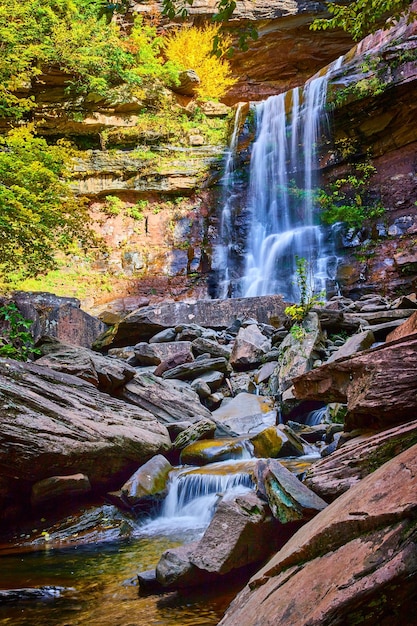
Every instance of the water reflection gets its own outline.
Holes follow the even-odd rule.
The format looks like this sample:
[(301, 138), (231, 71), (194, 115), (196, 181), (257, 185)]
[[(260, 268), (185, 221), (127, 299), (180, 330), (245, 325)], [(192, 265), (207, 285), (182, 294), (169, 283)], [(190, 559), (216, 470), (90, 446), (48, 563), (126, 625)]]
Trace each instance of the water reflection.
[(62, 548), (46, 548), (42, 551), (2, 556), (0, 560), (0, 587), (6, 589), (50, 585), (67, 587), (60, 598), (42, 602), (23, 602), (0, 606), (0, 623), (16, 626), (179, 626), (215, 626), (237, 590), (230, 589), (225, 596), (224, 591), (215, 588), (180, 594), (172, 592), (161, 596), (139, 597), (136, 582), (136, 573), (153, 567), (164, 550), (179, 544), (166, 537), (148, 538)]

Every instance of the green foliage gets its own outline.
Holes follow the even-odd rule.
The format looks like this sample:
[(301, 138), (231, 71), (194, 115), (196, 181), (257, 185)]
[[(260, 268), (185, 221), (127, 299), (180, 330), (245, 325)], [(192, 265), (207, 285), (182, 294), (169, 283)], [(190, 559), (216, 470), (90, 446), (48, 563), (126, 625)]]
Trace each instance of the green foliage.
[(0, 306), (0, 322), (2, 335), (0, 337), (0, 357), (5, 357), (23, 361), (28, 360), (32, 355), (41, 353), (38, 349), (34, 348), (34, 341), (30, 329), (33, 323), (32, 321), (24, 318), (14, 302), (10, 302)]
[[(301, 342), (304, 338), (306, 334), (306, 332), (304, 328), (295, 322), (291, 327), (290, 329), (290, 333), (293, 339), (297, 342)], [(292, 307), (287, 307), (290, 308)]]
[[(339, 4), (331, 2), (327, 2), (327, 8), (332, 17), (328, 19), (324, 18), (316, 19), (311, 26), (312, 30), (323, 30), (335, 28), (340, 28), (351, 34), (352, 38), (356, 41), (373, 32), (385, 24), (385, 27), (390, 27), (402, 16), (407, 13), (411, 4), (411, 0), (355, 0), (346, 4)], [(409, 20), (415, 19), (415, 15), (410, 15)]]
[(109, 195), (105, 197), (105, 203), (103, 206), (103, 212), (110, 216), (115, 216), (119, 215), (124, 207), (124, 203), (121, 199), (116, 196)]
[(162, 38), (157, 36), (155, 27), (144, 24), (141, 17), (137, 17), (130, 32), (124, 33), (115, 21), (109, 22), (103, 16), (103, 2), (82, 0), (4, 0), (0, 7), (0, 116), (20, 118), (34, 106), (33, 97), (24, 95), (34, 79), (41, 75), (44, 66), (57, 65), (74, 77), (72, 85), (79, 91), (94, 92), (105, 97), (111, 87), (125, 82), (134, 90), (147, 84), (156, 88), (161, 82), (169, 84), (177, 83), (178, 71), (172, 63), (165, 63), (161, 56)]
[[(165, 55), (172, 63), (184, 70), (193, 69), (200, 78), (200, 84), (196, 89), (196, 93), (200, 99), (220, 99), (236, 81), (231, 75), (230, 64), (228, 60), (224, 58), (231, 44), (230, 36), (224, 37), (220, 32), (219, 26), (212, 23), (201, 28), (190, 26), (184, 27), (167, 37), (165, 45)], [(213, 41), (216, 48), (216, 54), (212, 54), (213, 50)]]
[[(300, 295), (299, 303), (286, 307), (285, 314), (289, 316), (293, 322), (299, 323), (303, 321), (307, 314), (316, 306), (322, 305), (325, 294), (323, 293), (315, 294), (313, 291), (313, 280), (308, 261), (304, 258), (296, 256), (296, 283), (298, 287)], [(294, 333), (298, 332), (296, 327)]]
[(75, 239), (79, 239), (84, 246), (94, 245), (96, 241), (89, 227), (89, 218), (85, 201), (72, 195), (66, 182), (68, 150), (62, 145), (48, 146), (45, 140), (35, 136), (29, 127), (12, 130), (6, 137), (0, 137), (0, 283), (7, 281), (8, 274), (19, 268), (22, 277), (36, 275), (55, 266), (54, 256), (57, 250), (68, 251)]
[(352, 172), (345, 177), (337, 179), (329, 184), (328, 189), (321, 189), (318, 193), (318, 202), (322, 210), (321, 219), (328, 224), (333, 224), (339, 222), (344, 222), (347, 226), (357, 228), (362, 227), (365, 221), (375, 219), (382, 216), (385, 211), (380, 202), (370, 199), (368, 190), (370, 177), (377, 171), (369, 162), (355, 164), (352, 168)]

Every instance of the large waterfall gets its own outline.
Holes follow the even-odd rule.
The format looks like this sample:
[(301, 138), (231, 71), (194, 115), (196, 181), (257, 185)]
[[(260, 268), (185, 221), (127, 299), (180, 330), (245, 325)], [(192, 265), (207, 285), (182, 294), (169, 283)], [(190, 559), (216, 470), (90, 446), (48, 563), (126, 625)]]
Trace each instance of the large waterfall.
[[(280, 293), (289, 300), (298, 300), (296, 280), (296, 257), (306, 258), (313, 282), (312, 287), (315, 292), (326, 290), (329, 279), (333, 278), (336, 261), (333, 251), (331, 232), (320, 225), (315, 206), (316, 175), (318, 167), (318, 146), (326, 119), (325, 105), (328, 80), (331, 73), (341, 66), (342, 57), (328, 68), (327, 72), (310, 79), (303, 89), (296, 88), (255, 105), (256, 127), (256, 138), (252, 148), (250, 163), (249, 186), (244, 208), (234, 205), (235, 198), (243, 198), (236, 191), (236, 178), (233, 155), (237, 139), (233, 137), (228, 157), (224, 179), (224, 202), (220, 228), (220, 243), (216, 250), (214, 264), (219, 283), (218, 296), (255, 296)], [(234, 224), (240, 211), (246, 214), (247, 230), (240, 229)]]

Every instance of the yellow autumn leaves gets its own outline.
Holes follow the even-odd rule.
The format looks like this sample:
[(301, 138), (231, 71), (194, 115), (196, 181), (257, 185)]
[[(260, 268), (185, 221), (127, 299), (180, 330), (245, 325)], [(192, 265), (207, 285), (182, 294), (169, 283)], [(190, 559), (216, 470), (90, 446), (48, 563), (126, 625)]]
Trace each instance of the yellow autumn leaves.
[[(231, 36), (221, 36), (219, 26), (212, 24), (200, 28), (191, 26), (182, 28), (166, 38), (164, 53), (167, 59), (171, 61), (184, 70), (194, 69), (200, 79), (200, 84), (196, 92), (199, 99), (221, 99), (230, 88), (236, 83), (236, 79), (232, 77), (230, 63), (225, 57), (232, 43)], [(213, 54), (213, 41), (217, 43), (218, 56)]]

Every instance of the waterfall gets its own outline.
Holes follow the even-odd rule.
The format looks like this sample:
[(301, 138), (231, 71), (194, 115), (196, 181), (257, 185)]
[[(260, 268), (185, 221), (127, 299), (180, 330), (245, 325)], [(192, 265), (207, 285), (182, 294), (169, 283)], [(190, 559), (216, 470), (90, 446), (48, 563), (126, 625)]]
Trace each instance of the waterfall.
[(168, 492), (157, 518), (146, 524), (145, 531), (153, 533), (162, 531), (166, 528), (171, 530), (188, 528), (192, 530), (205, 528), (211, 520), (220, 494), (227, 493), (227, 498), (254, 488), (254, 484), (251, 475), (251, 470), (240, 461), (228, 461), (210, 464), (210, 468), (181, 468), (172, 471), (170, 477), (168, 485)]
[[(248, 195), (246, 199), (249, 221), (241, 273), (230, 286), (231, 278), (224, 269), (220, 281), (222, 286), (218, 297), (224, 297), (228, 294), (247, 297), (278, 293), (293, 301), (298, 299), (296, 280), (296, 257), (306, 258), (314, 284), (311, 289), (315, 292), (325, 291), (329, 280), (335, 274), (336, 259), (333, 251), (331, 229), (320, 226), (314, 201), (317, 185), (316, 174), (318, 167), (318, 147), (326, 119), (325, 106), (328, 81), (331, 73), (340, 68), (342, 61), (342, 56), (322, 74), (314, 77), (307, 82), (303, 89), (299, 88), (269, 98), (255, 106), (256, 126), (256, 137), (251, 154)], [(230, 220), (233, 215), (233, 181), (228, 173), (228, 199), (223, 208), (227, 215), (221, 222), (223, 265), (235, 266), (230, 251), (237, 247), (236, 234)], [(224, 219), (230, 222), (226, 229), (222, 227)]]
[(242, 119), (242, 113), (245, 103), (238, 103), (235, 114), (233, 130), (230, 141), (229, 147), (226, 153), (224, 173), (222, 180), (222, 208), (219, 227), (220, 241), (214, 249), (212, 266), (217, 276), (217, 297), (224, 299), (231, 295), (230, 290), (231, 280), (230, 271), (232, 264), (231, 259), (232, 259), (235, 246), (235, 236), (234, 232), (236, 216), (236, 205), (238, 197), (238, 178), (236, 175), (236, 152), (240, 126)]

